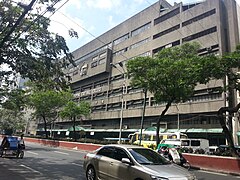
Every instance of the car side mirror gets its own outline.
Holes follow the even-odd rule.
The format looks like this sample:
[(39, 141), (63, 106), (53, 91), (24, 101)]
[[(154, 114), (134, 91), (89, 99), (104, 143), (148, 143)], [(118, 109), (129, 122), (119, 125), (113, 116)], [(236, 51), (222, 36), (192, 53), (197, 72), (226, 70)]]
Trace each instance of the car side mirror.
[(126, 158), (122, 158), (121, 162), (124, 163), (131, 165), (133, 165), (133, 163), (129, 160), (131, 159)]

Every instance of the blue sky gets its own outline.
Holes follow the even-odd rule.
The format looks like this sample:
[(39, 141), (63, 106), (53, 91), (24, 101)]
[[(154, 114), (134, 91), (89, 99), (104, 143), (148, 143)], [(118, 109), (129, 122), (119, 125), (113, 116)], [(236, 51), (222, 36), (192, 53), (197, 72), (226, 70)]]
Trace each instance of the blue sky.
[[(52, 22), (51, 23), (50, 31), (57, 33), (63, 36), (66, 40), (70, 51), (73, 51), (100, 35), (127, 19), (156, 2), (158, 0), (69, 0), (66, 4), (51, 17)], [(68, 30), (72, 28), (78, 33), (79, 38), (71, 38), (68, 33)], [(171, 5), (175, 2), (182, 2), (179, 0), (167, 0)], [(183, 3), (197, 2), (192, 0), (182, 0)], [(240, 4), (240, 0), (237, 0), (239, 4)], [(61, 1), (65, 3), (65, 0)], [(59, 7), (60, 5), (63, 3), (59, 3)], [(85, 30), (81, 29), (84, 28)], [(92, 35), (88, 34), (91, 33)]]

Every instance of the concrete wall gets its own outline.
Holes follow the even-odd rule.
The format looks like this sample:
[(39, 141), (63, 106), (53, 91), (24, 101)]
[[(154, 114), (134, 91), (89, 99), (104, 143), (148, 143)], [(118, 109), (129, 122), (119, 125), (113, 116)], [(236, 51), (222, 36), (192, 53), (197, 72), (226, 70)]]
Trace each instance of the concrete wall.
[(184, 157), (189, 161), (192, 167), (200, 168), (201, 169), (219, 172), (234, 174), (240, 175), (240, 158), (226, 157), (215, 156), (211, 155), (212, 156), (206, 155), (188, 154), (184, 153)]

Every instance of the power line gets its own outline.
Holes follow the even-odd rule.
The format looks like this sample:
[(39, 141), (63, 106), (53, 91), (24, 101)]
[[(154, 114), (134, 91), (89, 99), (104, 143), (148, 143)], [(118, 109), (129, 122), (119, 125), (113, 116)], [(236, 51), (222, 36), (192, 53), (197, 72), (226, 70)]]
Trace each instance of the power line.
[(13, 32), (23, 19), (25, 16), (31, 9), (34, 4), (37, 0), (32, 0), (29, 5), (24, 8), (24, 12), (22, 14), (17, 20), (10, 30), (7, 34), (3, 39), (1, 43), (0, 44), (0, 48), (2, 48), (4, 44), (8, 39)]
[[(45, 11), (44, 11), (33, 20), (25, 29), (22, 29), (24, 30), (15, 37), (17, 38), (15, 38), (11, 41), (8, 43), (10, 44), (12, 43), (21, 36), (24, 32), (28, 31), (31, 26), (38, 20), (39, 20), (39, 18), (43, 16), (49, 11), (53, 10), (54, 6), (60, 1), (55, 1), (54, 3), (46, 8)], [(63, 5), (59, 8), (60, 9)], [(68, 3), (69, 0), (67, 0)], [(63, 3), (66, 4), (66, 3), (67, 2)], [(35, 1), (37, 0), (33, 0)]]
[[(100, 42), (105, 45), (109, 45), (108, 44), (104, 42), (98, 37), (97, 37), (89, 31), (83, 27), (73, 20), (61, 12), (59, 10), (59, 14), (60, 13), (75, 24), (90, 35), (96, 39)], [(123, 54), (119, 54), (127, 60), (128, 58), (129, 60), (129, 58), (123, 55)], [(115, 51), (112, 49), (113, 48), (108, 46), (113, 52)]]

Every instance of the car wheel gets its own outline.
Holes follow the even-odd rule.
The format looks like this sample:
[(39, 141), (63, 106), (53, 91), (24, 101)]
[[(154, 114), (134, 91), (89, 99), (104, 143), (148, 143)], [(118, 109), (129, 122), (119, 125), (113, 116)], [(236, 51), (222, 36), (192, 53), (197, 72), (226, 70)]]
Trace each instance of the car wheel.
[(96, 180), (96, 174), (95, 170), (93, 166), (89, 166), (87, 170), (86, 175), (87, 180)]

